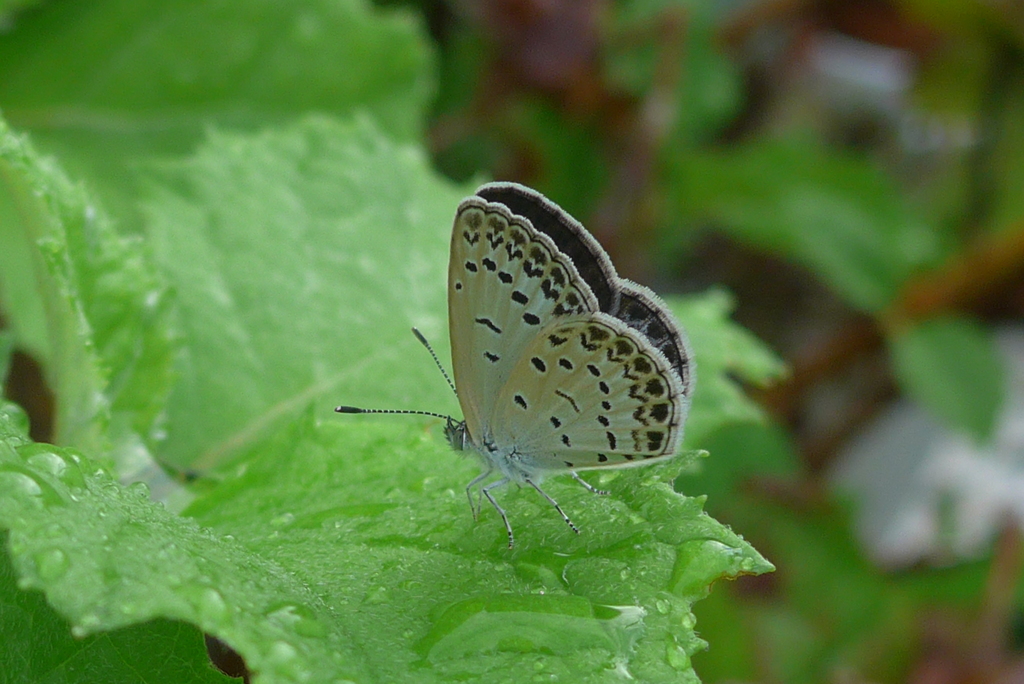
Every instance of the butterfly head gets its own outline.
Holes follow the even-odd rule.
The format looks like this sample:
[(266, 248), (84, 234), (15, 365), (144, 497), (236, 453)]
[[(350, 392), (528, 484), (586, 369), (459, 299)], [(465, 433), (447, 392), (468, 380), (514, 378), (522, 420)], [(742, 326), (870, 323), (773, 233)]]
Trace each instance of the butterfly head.
[(465, 450), (469, 440), (469, 435), (465, 421), (457, 421), (451, 417), (447, 417), (447, 422), (444, 431), (445, 436), (454, 450), (459, 451)]

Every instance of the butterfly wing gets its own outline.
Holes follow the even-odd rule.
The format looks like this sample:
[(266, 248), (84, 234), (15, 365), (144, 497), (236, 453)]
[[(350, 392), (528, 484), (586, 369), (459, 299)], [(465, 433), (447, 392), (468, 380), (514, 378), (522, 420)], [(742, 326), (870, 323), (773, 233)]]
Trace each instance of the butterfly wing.
[(530, 222), (512, 214), (506, 206), (474, 196), (463, 200), (456, 214), (452, 236), (449, 269), (449, 329), (452, 346), (453, 368), (460, 403), (471, 440), (479, 442), (500, 390), (507, 381), (523, 351), (552, 318), (580, 314), (598, 309), (593, 292), (579, 275), (571, 259), (558, 250), (550, 238), (536, 230)]
[(639, 333), (665, 356), (680, 381), (684, 395), (689, 400), (692, 396), (696, 380), (696, 369), (686, 335), (664, 303), (656, 294), (647, 288), (627, 280), (619, 280), (620, 297), (615, 310), (609, 313)]
[(620, 320), (603, 312), (592, 312), (553, 321), (527, 344), (496, 400), (489, 422), (496, 445), (512, 444), (527, 470), (548, 471), (618, 467), (674, 456), (679, 449), (690, 400), (671, 362), (650, 340)]

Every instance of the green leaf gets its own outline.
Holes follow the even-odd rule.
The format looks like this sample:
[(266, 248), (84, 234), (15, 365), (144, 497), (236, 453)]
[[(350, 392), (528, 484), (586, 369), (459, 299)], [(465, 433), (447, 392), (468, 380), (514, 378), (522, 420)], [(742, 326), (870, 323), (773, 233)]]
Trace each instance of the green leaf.
[(459, 190), (433, 175), (420, 149), (394, 144), (364, 118), (346, 124), (315, 117), (282, 130), (253, 136), (215, 132), (190, 160), (162, 166), (145, 205), (147, 232), (155, 258), (177, 293), (183, 340), (177, 383), (167, 408), (170, 431), (164, 456), (176, 464), (209, 467), (245, 447), (278, 420), (291, 420), (312, 401), (321, 417), (337, 420), (331, 410), (338, 404), (454, 412), (457, 404), (439, 372), (409, 330), (416, 325), (434, 344), (441, 358), (448, 359), (445, 293), (448, 245), (454, 208), (469, 189)]
[(781, 360), (747, 330), (729, 320), (734, 303), (730, 294), (720, 289), (713, 289), (701, 295), (669, 298), (668, 302), (689, 337), (696, 366), (696, 388), (686, 428), (686, 443), (702, 448), (709, 435), (724, 425), (749, 422), (760, 422), (764, 417), (762, 409), (745, 394), (737, 380), (754, 385), (763, 386), (785, 374), (785, 368)]
[(104, 0), (84, 3), (50, 3), (18, 20), (13, 29), (0, 37), (0, 101), (12, 126), (31, 131), (42, 149), (59, 153), (64, 164), (101, 194), (107, 207), (134, 233), (138, 222), (134, 204), (140, 164), (153, 155), (181, 154), (190, 151), (210, 126), (253, 129), (315, 111), (340, 115), (362, 110), (370, 112), (391, 135), (410, 141), (422, 133), (425, 112), (434, 90), (433, 56), (424, 30), (415, 14), (402, 10), (377, 9), (365, 0), (303, 0), (286, 3), (261, 0), (242, 2), (191, 0), (169, 3), (152, 0)]
[(204, 652), (203, 635), (193, 626), (173, 621), (160, 619), (82, 638), (74, 638), (67, 622), (48, 605), (43, 595), (35, 591), (21, 591), (16, 584), (15, 571), (7, 552), (7, 534), (2, 534), (0, 544), (5, 548), (0, 554), (0, 634), (4, 634), (4, 646), (0, 651), (0, 671), (5, 682), (72, 682), (79, 684), (140, 681), (165, 682), (225, 683), (237, 681), (221, 674), (212, 667)]
[(303, 673), (315, 675), (312, 681), (331, 681), (342, 674), (337, 665), (351, 648), (319, 633), (305, 643), (293, 637), (307, 619), (313, 631), (321, 629), (314, 616), (326, 609), (313, 593), (292, 575), (238, 543), (174, 515), (148, 498), (145, 486), (122, 487), (93, 462), (70, 449), (31, 443), (0, 413), (0, 526), (10, 529), (9, 548), (19, 577), (18, 588), (44, 590), (49, 604), (71, 622), (74, 636), (81, 637), (158, 618), (184, 620), (242, 649), (251, 667), (263, 673), (266, 681), (299, 681)]
[(1004, 374), (1001, 361), (989, 332), (974, 322), (961, 318), (946, 317), (928, 320), (890, 338), (889, 343), (894, 371), (903, 390), (942, 420), (969, 433), (979, 441), (987, 441), (992, 435), (1005, 392)]
[(160, 416), (170, 385), (172, 342), (166, 318), (164, 288), (143, 256), (139, 241), (123, 239), (114, 232), (109, 221), (83, 189), (72, 184), (52, 160), (41, 158), (23, 137), (14, 135), (0, 120), (0, 293), (16, 346), (29, 352), (43, 365), (49, 385), (57, 393), (56, 439), (88, 448), (102, 448), (111, 440), (115, 458), (124, 465), (132, 458), (135, 468), (146, 462), (144, 445), (157, 442)]
[(62, 247), (68, 225), (83, 229), (87, 219), (88, 200), (52, 163), (40, 159), (22, 137), (16, 136), (0, 120), (0, 288), (5, 316), (17, 346), (34, 356), (44, 367), (49, 385), (62, 397), (55, 420), (57, 439), (99, 445), (98, 422), (105, 420), (106, 408), (94, 395), (103, 384), (101, 371), (94, 351), (86, 347), (88, 333), (78, 301), (68, 280), (67, 253)]
[(533, 490), (502, 492), (502, 500), (520, 535), (515, 550), (506, 549), (504, 527), (490, 508), (474, 523), (461, 488), (477, 469), (451, 452), (438, 433), (382, 421), (315, 423), (310, 415), (252, 450), (242, 473), (195, 503), (190, 512), (204, 527), (150, 502), (142, 485), (125, 488), (74, 450), (29, 442), (16, 424), (0, 413), (0, 526), (10, 528), (9, 545), (21, 588), (40, 589), (80, 637), (161, 617), (188, 622), (232, 645), (265, 682), (316, 681), (488, 681), (503, 673), (530, 671), (578, 681), (617, 681), (624, 671), (644, 682), (695, 680), (688, 658), (705, 644), (694, 634), (690, 608), (716, 578), (768, 571), (772, 567), (735, 534), (701, 512), (701, 501), (673, 493), (670, 483), (686, 463), (608, 473), (591, 479), (612, 493), (598, 498), (570, 481), (545, 483), (585, 531), (576, 536)]
[(730, 151), (698, 153), (686, 152), (671, 156), (670, 172), (680, 214), (715, 220), (717, 225), (742, 240), (773, 251), (804, 264), (854, 306), (867, 311), (880, 311), (891, 301), (907, 278), (922, 267), (936, 264), (943, 254), (936, 231), (900, 197), (894, 182), (868, 161), (795, 140), (778, 140), (753, 143)]

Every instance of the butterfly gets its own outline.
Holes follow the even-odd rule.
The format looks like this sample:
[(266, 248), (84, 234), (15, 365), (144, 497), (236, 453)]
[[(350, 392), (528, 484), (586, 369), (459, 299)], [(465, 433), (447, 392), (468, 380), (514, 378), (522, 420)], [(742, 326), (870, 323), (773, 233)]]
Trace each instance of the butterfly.
[(547, 475), (569, 474), (591, 491), (604, 494), (579, 477), (577, 471), (633, 467), (672, 458), (679, 450), (695, 384), (695, 367), (686, 336), (665, 304), (649, 289), (619, 277), (605, 251), (577, 220), (535, 190), (515, 183), (497, 182), (485, 184), (458, 205), (452, 233), (448, 274), (449, 326), (454, 384), (426, 340), (414, 329), (457, 395), (464, 420), (428, 412), (336, 407), (340, 413), (418, 413), (446, 419), (445, 435), (453, 449), (478, 454), (484, 470), (465, 487), (475, 519), (482, 500), (473, 501), (474, 487), (500, 513), (512, 548), (514, 538), (509, 518), (492, 493), (506, 484), (529, 485), (554, 506), (572, 530), (580, 532), (557, 503), (538, 486)]

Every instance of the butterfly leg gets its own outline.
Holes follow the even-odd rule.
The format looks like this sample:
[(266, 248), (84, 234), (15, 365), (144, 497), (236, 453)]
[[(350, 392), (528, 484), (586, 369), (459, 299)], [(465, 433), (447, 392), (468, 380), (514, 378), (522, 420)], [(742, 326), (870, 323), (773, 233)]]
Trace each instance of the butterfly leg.
[(489, 490), (495, 488), (503, 486), (509, 483), (509, 478), (503, 478), (481, 488), (482, 493), (499, 513), (504, 523), (508, 535), (509, 543), (509, 549), (513, 548), (514, 539), (512, 529), (506, 514), (502, 507), (498, 504), (492, 496)]
[(472, 488), (487, 478), (493, 471), (493, 467), (491, 467), (476, 477), (467, 485), (465, 490), (470, 504), (472, 514), (475, 522), (477, 520), (480, 510), (480, 497), (476, 503), (472, 497)]
[(584, 480), (574, 471), (570, 471), (571, 476), (589, 491), (595, 494), (600, 495), (607, 495), (610, 493), (607, 491), (598, 489), (594, 487)]
[(577, 535), (580, 531), (562, 509), (557, 502), (542, 490), (541, 490), (537, 484), (530, 480), (526, 480), (526, 482), (541, 494), (559, 513), (563, 518), (566, 523)]

